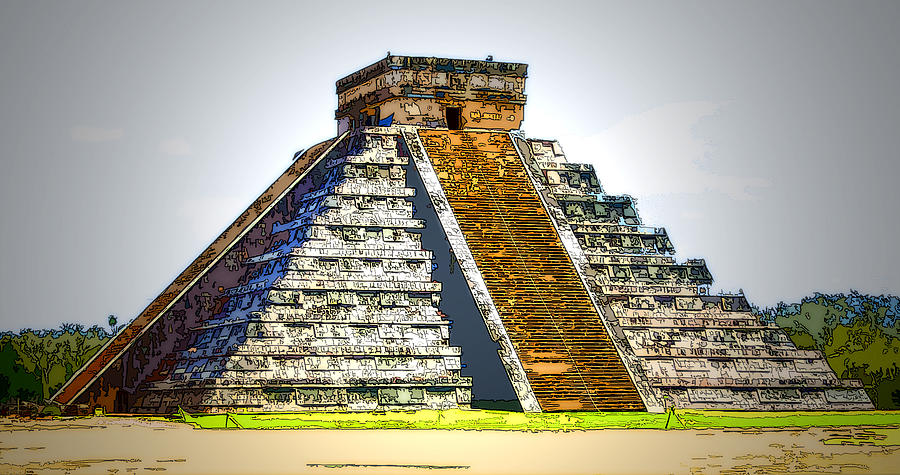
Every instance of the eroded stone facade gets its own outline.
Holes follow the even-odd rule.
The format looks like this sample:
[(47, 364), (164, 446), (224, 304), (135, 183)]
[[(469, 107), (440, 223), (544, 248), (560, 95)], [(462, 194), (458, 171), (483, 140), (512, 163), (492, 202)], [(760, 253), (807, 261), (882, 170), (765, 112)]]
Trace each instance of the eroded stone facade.
[(417, 218), (409, 199), (416, 191), (406, 186), (407, 157), (398, 146), (398, 136), (361, 130), (349, 136), (339, 148), (316, 165), (307, 191), (292, 196), (294, 213), (289, 220), (274, 223), (269, 231), (276, 237), (272, 246), (259, 255), (249, 256), (246, 284), (223, 290), (224, 301), (218, 313), (195, 328), (190, 342), (176, 354), (177, 363), (168, 378), (139, 389), (145, 394), (135, 406), (143, 412), (168, 412), (179, 406), (193, 410), (251, 409), (264, 411), (310, 409), (337, 410), (365, 410), (451, 408), (469, 405), (471, 380), (460, 375), (460, 348), (449, 346), (449, 322), (438, 312), (441, 284), (431, 280), (431, 252), (421, 247), (419, 231), (426, 223)]
[(670, 407), (760, 410), (871, 409), (872, 405), (858, 381), (840, 381), (819, 352), (798, 349), (778, 326), (764, 324), (752, 313), (744, 295), (708, 295), (712, 277), (702, 258), (678, 262), (673, 257), (675, 250), (663, 228), (643, 226), (631, 197), (605, 194), (591, 165), (568, 162), (557, 141), (527, 139), (519, 134), (517, 144), (535, 184), (557, 224), (560, 234), (570, 236), (568, 249), (583, 276), (585, 284), (602, 310), (603, 317), (649, 409), (658, 411)]

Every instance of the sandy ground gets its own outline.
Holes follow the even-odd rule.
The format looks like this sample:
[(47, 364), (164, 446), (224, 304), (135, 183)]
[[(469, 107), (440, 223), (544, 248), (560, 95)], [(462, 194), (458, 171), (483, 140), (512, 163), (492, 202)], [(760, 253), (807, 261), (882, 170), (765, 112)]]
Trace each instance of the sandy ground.
[(123, 418), (99, 417), (69, 421), (21, 421), (0, 419), (0, 473), (78, 473), (118, 474), (150, 472), (212, 474), (281, 473), (357, 474), (366, 473), (457, 473), (462, 474), (599, 473), (603, 474), (728, 473), (900, 473), (900, 445), (887, 447), (826, 445), (821, 440), (837, 435), (850, 435), (863, 429), (761, 430), (610, 430), (531, 433), (491, 431), (329, 430), (198, 430), (186, 425)]

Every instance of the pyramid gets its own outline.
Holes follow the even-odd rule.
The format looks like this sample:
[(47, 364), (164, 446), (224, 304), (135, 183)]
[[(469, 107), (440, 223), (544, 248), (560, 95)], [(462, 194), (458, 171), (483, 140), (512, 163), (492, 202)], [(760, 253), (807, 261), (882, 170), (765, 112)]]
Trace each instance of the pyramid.
[(664, 228), (644, 226), (630, 197), (605, 194), (591, 165), (569, 163), (557, 141), (527, 138), (519, 127), (524, 116), (526, 65), (489, 61), (389, 56), (338, 81), (338, 136), (298, 153), (292, 165), (157, 298), (65, 384), (53, 398), (74, 412), (101, 406), (109, 412), (168, 413), (180, 407), (190, 411), (401, 410), (510, 406), (526, 411), (663, 411), (670, 407), (762, 410), (869, 409), (873, 406), (858, 382), (839, 380), (818, 352), (797, 349), (779, 328), (759, 321), (743, 295), (710, 295), (712, 277), (701, 258), (678, 262)]

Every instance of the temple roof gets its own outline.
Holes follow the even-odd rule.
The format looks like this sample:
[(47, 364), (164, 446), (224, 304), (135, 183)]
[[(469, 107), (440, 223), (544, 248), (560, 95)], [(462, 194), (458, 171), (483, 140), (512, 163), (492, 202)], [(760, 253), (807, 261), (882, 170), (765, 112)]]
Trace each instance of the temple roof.
[(336, 81), (336, 90), (338, 94), (391, 70), (403, 69), (414, 70), (427, 70), (476, 74), (476, 73), (519, 77), (523, 78), (527, 77), (527, 64), (479, 60), (427, 57), (399, 56), (389, 55), (383, 59), (342, 78)]

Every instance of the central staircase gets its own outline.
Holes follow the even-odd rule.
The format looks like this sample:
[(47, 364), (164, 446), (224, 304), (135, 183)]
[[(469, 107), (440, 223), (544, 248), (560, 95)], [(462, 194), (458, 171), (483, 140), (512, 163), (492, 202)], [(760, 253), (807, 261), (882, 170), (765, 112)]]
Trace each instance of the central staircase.
[(508, 135), (502, 132), (419, 130), (420, 136), (508, 333), (513, 342), (535, 395), (543, 410), (644, 410), (643, 404), (529, 179)]

